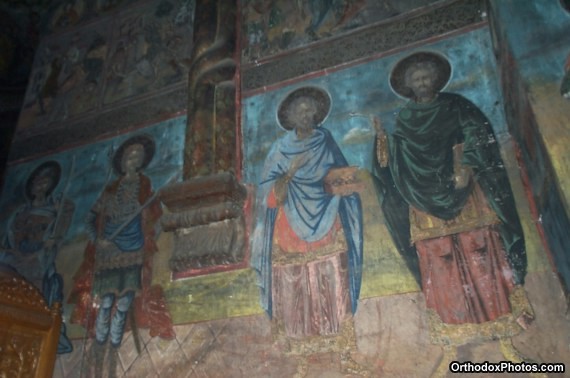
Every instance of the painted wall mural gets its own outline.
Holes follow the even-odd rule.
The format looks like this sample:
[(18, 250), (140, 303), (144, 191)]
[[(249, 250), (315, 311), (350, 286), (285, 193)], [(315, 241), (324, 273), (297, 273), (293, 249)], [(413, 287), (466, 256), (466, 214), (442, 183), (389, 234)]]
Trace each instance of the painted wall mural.
[[(552, 260), (552, 267), (562, 280), (567, 291), (570, 286), (570, 258), (567, 252), (570, 240), (566, 231), (570, 226), (570, 210), (568, 206), (570, 195), (570, 155), (566, 149), (570, 142), (568, 99), (564, 96), (567, 91), (566, 69), (570, 42), (570, 14), (565, 1), (551, 1), (524, 4), (516, 10), (519, 15), (528, 15), (529, 24), (514, 20), (497, 25), (497, 39), (501, 40), (503, 47), (498, 54), (502, 62), (502, 75), (501, 80), (504, 84), (507, 110), (513, 116), (513, 133), (521, 145), (521, 158), (528, 170), (528, 182), (536, 202), (533, 217), (541, 226), (544, 240)], [(492, 3), (492, 9), (499, 19), (513, 12), (507, 5), (497, 1)]]
[(179, 117), (110, 139), (58, 153), (42, 159), (16, 164), (9, 167), (0, 207), (5, 215), (0, 221), (2, 232), (2, 244), (0, 259), (13, 267), (38, 287), (48, 302), (59, 301), (64, 303), (64, 316), (66, 327), (62, 328), (59, 353), (70, 353), (72, 348), (69, 338), (94, 337), (97, 342), (92, 350), (93, 358), (101, 358), (107, 341), (117, 349), (121, 344), (126, 324), (133, 333), (139, 328), (150, 328), (150, 335), (170, 339), (174, 337), (171, 317), (160, 285), (153, 283), (152, 264), (154, 256), (162, 254), (167, 261), (168, 255), (158, 249), (156, 240), (160, 233), (159, 219), (162, 212), (157, 195), (162, 186), (180, 180), (182, 167), (183, 138), (187, 117)]
[(564, 97), (566, 99), (570, 99), (570, 54), (566, 59), (564, 66), (564, 75), (561, 81), (560, 86), (560, 95)]
[(317, 87), (301, 87), (288, 94), (277, 110), (279, 125), (288, 132), (275, 142), (266, 158), (257, 196), (258, 207), (252, 244), (252, 265), (258, 274), (262, 307), (279, 325), (280, 331), (292, 339), (301, 339), (294, 352), (305, 357), (308, 350), (332, 349), (342, 353), (350, 349), (348, 340), (339, 341), (332, 336), (348, 334), (341, 329), (353, 327), (347, 315), (356, 311), (362, 276), (362, 205), (358, 194), (340, 183), (345, 176), (351, 176), (347, 162), (328, 130), (319, 127), (330, 111), (330, 99), (327, 92)]
[(104, 103), (108, 104), (141, 93), (158, 90), (176, 83), (184, 82), (187, 77), (192, 46), (194, 2), (187, 0), (174, 2), (162, 1), (150, 2), (140, 8), (121, 15), (110, 37), (113, 42), (108, 58), (108, 68), (105, 75), (106, 85), (104, 96)]
[[(390, 81), (393, 91), (411, 100), (397, 114), (394, 132), (387, 134), (379, 120), (375, 119), (376, 137), (374, 175), (377, 180), (377, 189), (388, 227), (398, 248), (415, 271), (419, 271), (431, 328), (440, 330), (433, 337), (434, 342), (449, 346), (466, 340), (499, 339), (506, 359), (517, 354), (509, 340), (519, 330), (527, 328), (534, 318), (523, 288), (527, 265), (524, 237), (508, 178), (491, 124), (485, 115), (470, 101), (458, 94), (441, 91), (450, 77), (451, 68), (446, 57), (430, 52), (417, 52), (399, 61), (392, 70)], [(440, 365), (443, 374), (458, 355), (450, 349)]]
[[(488, 29), (480, 27), (456, 36), (424, 45), (421, 50), (404, 51), (244, 99), (242, 128), (245, 145), (244, 179), (257, 193), (258, 210), (252, 248), (252, 265), (258, 271), (262, 305), (278, 324), (294, 320), (297, 330), (304, 329), (300, 313), (307, 314), (289, 303), (280, 277), (296, 264), (281, 262), (291, 256), (316, 254), (328, 231), (334, 227), (335, 212), (322, 216), (334, 200), (347, 201), (357, 192), (363, 204), (361, 212), (339, 218), (358, 220), (362, 216), (363, 232), (344, 223), (337, 234), (345, 235), (349, 257), (346, 265), (350, 282), (358, 286), (359, 254), (350, 255), (351, 243), (363, 237), (361, 298), (422, 290), (426, 301), (432, 342), (446, 346), (441, 369), (458, 356), (453, 346), (477, 340), (501, 340), (501, 349), (507, 360), (518, 354), (509, 338), (528, 327), (535, 317), (522, 288), (526, 272), (544, 268), (547, 263), (529, 215), (525, 192), (518, 170), (501, 105)], [(351, 173), (345, 173), (340, 181), (351, 188), (340, 197), (326, 193), (327, 169), (349, 165)], [(284, 108), (292, 95), (324, 92), (319, 101), (305, 99), (296, 106), (296, 132), (286, 125)], [(334, 151), (309, 158), (301, 158), (312, 148), (320, 149), (317, 139)], [(304, 247), (296, 246), (297, 253), (287, 254), (287, 241), (296, 240), (296, 234)], [(319, 125), (303, 139), (305, 125)], [(308, 195), (304, 185), (319, 193)], [(309, 198), (325, 206), (305, 203)], [(282, 305), (292, 313), (279, 313)], [(337, 295), (337, 302), (344, 297), (342, 289)], [(351, 211), (351, 207), (339, 205), (339, 209)], [(304, 211), (317, 218), (304, 218)], [(325, 231), (315, 236), (322, 226)], [(351, 287), (353, 307), (355, 295)]]
[[(90, 238), (85, 250), (83, 261), (74, 276), (74, 282), (69, 302), (76, 304), (70, 321), (80, 323), (95, 334), (95, 341), (91, 351), (95, 360), (93, 368), (97, 371), (103, 364), (105, 345), (108, 340), (112, 347), (109, 353), (116, 354), (122, 342), (128, 318), (136, 346), (140, 344), (138, 333), (138, 328), (150, 328), (150, 335), (172, 340), (175, 335), (162, 289), (159, 285), (152, 286), (152, 258), (158, 251), (155, 230), (162, 213), (161, 204), (154, 193), (151, 179), (143, 172), (155, 154), (155, 142), (149, 135), (139, 134), (124, 141), (113, 154), (112, 167), (117, 179), (108, 183), (91, 209), (87, 221)], [(111, 363), (109, 368), (114, 369), (116, 363)], [(98, 309), (94, 308), (93, 303), (98, 303)]]
[[(60, 32), (71, 29), (77, 25), (81, 25), (112, 14), (130, 7), (145, 3), (149, 3), (149, 0), (98, 0), (94, 1), (78, 0), (66, 0), (53, 5), (47, 10), (48, 14), (42, 26), (42, 33), (47, 34)], [(190, 0), (175, 1), (164, 0), (160, 2), (164, 10), (170, 10), (180, 4), (179, 12), (176, 16), (180, 22), (193, 12), (194, 1)]]
[(59, 121), (64, 121), (76, 115), (95, 109), (103, 84), (102, 78), (104, 62), (108, 47), (107, 45), (108, 37), (100, 32), (111, 27), (108, 20), (95, 27), (86, 28), (76, 33), (63, 35), (55, 41), (42, 41), (38, 48), (20, 118), (18, 131), (31, 126), (41, 127)]
[[(64, 299), (61, 354), (69, 341), (74, 350), (58, 358), (59, 376), (215, 375), (230, 372), (243, 376), (334, 374), (423, 376), (447, 372), (448, 361), (487, 357), (520, 361), (519, 345), (536, 356), (566, 360), (568, 325), (563, 294), (553, 276), (537, 230), (524, 180), (506, 119), (488, 25), (481, 22), (404, 49), (387, 52), (280, 86), (250, 91), (241, 103), (243, 160), (239, 179), (247, 186), (247, 193), (232, 174), (211, 175), (180, 183), (187, 117), (170, 119), (39, 158), (11, 163), (0, 203), (0, 258), (34, 280), (46, 298)], [(167, 29), (155, 23), (160, 9), (173, 18), (173, 7), (148, 1), (133, 11), (118, 11), (101, 43), (89, 27), (81, 28), (89, 42), (79, 48), (79, 55), (54, 46), (67, 65), (82, 72), (85, 66), (98, 67), (98, 54), (87, 52), (92, 44), (105, 50), (96, 107), (73, 112), (77, 88), (66, 91), (64, 75), (57, 74), (52, 95), (43, 98), (47, 110), (79, 117), (118, 103), (127, 104), (138, 92), (167, 90), (180, 65), (161, 65), (174, 58), (163, 48)], [(326, 37), (326, 25), (337, 23), (334, 3), (317, 18), (303, 18), (302, 33), (314, 22), (317, 38)], [(563, 56), (557, 53), (555, 84), (548, 87), (560, 102), (567, 101), (558, 93), (566, 49)], [(164, 199), (165, 188), (172, 189), (171, 204)], [(171, 211), (183, 202), (188, 212)], [(534, 295), (531, 309), (524, 292)], [(366, 2), (345, 2), (357, 9)], [(304, 2), (304, 11), (319, 12)], [(251, 241), (251, 250), (240, 248)]]
[[(57, 302), (62, 303), (64, 299), (63, 294), (63, 278), (57, 271), (55, 262), (58, 254), (70, 225), (75, 207), (73, 202), (65, 196), (69, 185), (65, 185), (58, 195), (53, 195), (62, 175), (60, 164), (52, 160), (41, 164), (31, 172), (24, 185), (24, 195), (26, 202), (18, 207), (9, 218), (6, 228), (0, 254), (0, 261), (14, 268), (31, 283), (41, 290), (46, 302), (50, 307)], [(72, 349), (71, 343), (66, 333), (65, 325), (62, 325), (57, 351), (61, 353), (69, 353)]]
[[(153, 0), (139, 3), (120, 12), (116, 12), (90, 23), (83, 24), (60, 34), (54, 34), (41, 41), (32, 70), (24, 104), (18, 126), (18, 133), (31, 128), (45, 132), (48, 127), (54, 128), (59, 123), (83, 117), (113, 106), (120, 102), (143, 96), (155, 95), (186, 83), (193, 38), (193, 19), (195, 2), (186, 0), (182, 1)], [(65, 3), (72, 7), (81, 2)]]
[(304, 46), (309, 43), (345, 32), (372, 23), (388, 19), (416, 8), (436, 2), (435, 0), (409, 0), (403, 1), (385, 0), (381, 1), (357, 0), (339, 0), (325, 1), (321, 0), (299, 1), (292, 2), (275, 0), (271, 1), (249, 0), (243, 3), (243, 47), (242, 56), (249, 63), (287, 50)]
[(66, 0), (53, 5), (49, 11), (49, 17), (47, 17), (42, 28), (45, 33), (51, 33), (60, 32), (73, 27), (79, 24), (105, 15), (117, 10), (124, 6), (134, 3), (139, 0), (99, 0), (95, 1), (75, 0)]

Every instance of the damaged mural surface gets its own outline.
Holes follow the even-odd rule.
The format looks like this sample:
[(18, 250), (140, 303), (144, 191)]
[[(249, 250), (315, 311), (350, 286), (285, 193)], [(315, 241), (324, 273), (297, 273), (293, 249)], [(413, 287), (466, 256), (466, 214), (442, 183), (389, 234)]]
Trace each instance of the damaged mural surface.
[[(279, 351), (300, 359), (299, 372), (309, 368), (306, 356), (316, 353), (337, 353), (344, 372), (366, 375), (369, 368), (351, 359), (349, 351), (357, 350), (355, 320), (366, 299), (418, 292), (426, 303), (430, 342), (445, 351), (442, 365), (457, 357), (455, 346), (498, 339), (503, 358), (513, 360), (520, 356), (510, 340), (535, 321), (522, 286), (528, 273), (549, 269), (531, 215), (503, 108), (488, 27), (480, 25), (447, 38), (435, 39), (417, 48), (392, 52), (281, 86), (250, 92), (242, 101), (241, 143), (244, 155), (241, 177), (247, 189), (245, 228), (250, 249), (239, 254), (187, 256), (185, 246), (199, 251), (216, 232), (209, 224), (173, 237), (160, 220), (175, 220), (161, 201), (161, 190), (180, 180), (186, 119), (179, 117), (87, 145), (10, 166), (0, 206), (1, 259), (32, 280), (48, 301), (63, 301), (65, 325), (61, 330), (59, 353), (66, 354), (82, 339), (84, 370), (96, 376), (119, 365), (126, 338), (140, 356), (147, 336), (178, 342), (178, 331), (188, 324), (257, 314), (271, 320)], [(47, 60), (53, 73), (27, 105), (43, 117), (58, 119), (84, 114), (127, 99), (144, 90), (159, 91), (177, 81), (182, 67), (168, 51), (167, 37), (134, 11), (121, 13), (121, 27), (105, 35), (84, 27), (81, 38), (70, 35), (58, 59)], [(77, 102), (86, 85), (93, 85), (99, 105)], [(173, 8), (148, 2), (147, 14), (174, 16)], [(160, 41), (161, 49), (153, 49), (151, 41)], [(245, 320), (245, 333), (254, 325)]]
[(151, 335), (169, 339), (174, 337), (172, 322), (160, 285), (153, 284), (152, 269), (153, 257), (161, 253), (156, 244), (160, 231), (159, 219), (162, 212), (158, 194), (162, 186), (180, 179), (183, 146), (178, 135), (183, 135), (186, 121), (186, 117), (179, 117), (130, 133), (28, 162), (16, 164), (9, 168), (2, 198), (2, 242), (0, 258), (27, 278), (41, 290), (48, 303), (59, 301), (65, 304), (63, 313), (66, 326), (62, 328), (59, 353), (69, 353), (72, 347), (69, 338), (94, 337), (101, 346), (108, 341), (116, 347), (120, 346), (127, 322), (131, 330), (151, 327)]
[[(570, 22), (570, 14), (566, 0), (549, 2), (526, 4), (519, 11), (524, 14), (532, 14), (533, 28), (521, 22), (510, 22), (498, 28), (497, 38), (505, 40), (511, 48), (499, 51), (501, 58), (505, 63), (500, 80), (510, 87), (505, 92), (505, 104), (509, 112), (518, 116), (521, 122), (512, 131), (521, 145), (521, 157), (529, 171), (528, 184), (532, 189), (536, 204), (533, 217), (541, 226), (553, 260), (553, 269), (558, 273), (567, 291), (570, 286), (570, 260), (567, 251), (570, 240), (566, 231), (570, 225), (568, 202), (570, 194), (568, 142), (570, 142), (568, 96), (568, 59), (570, 40), (568, 33)], [(509, 14), (506, 5), (499, 2), (492, 7), (497, 14)], [(529, 95), (522, 95), (520, 90), (526, 86)], [(508, 35), (504, 35), (504, 30), (508, 27), (511, 31)]]
[[(51, 35), (41, 41), (37, 51), (18, 127), (18, 133), (30, 129), (38, 129), (45, 133), (45, 127), (55, 127), (55, 122), (65, 122), (89, 115), (120, 103), (140, 97), (142, 93), (156, 95), (186, 83), (193, 38), (193, 19), (195, 3), (191, 1), (175, 1), (156, 0), (139, 2), (133, 7), (94, 18), (94, 22)], [(86, 9), (86, 4), (76, 0), (61, 6), (70, 8), (67, 13), (81, 15), (74, 8)], [(65, 22), (54, 20), (55, 26)], [(97, 4), (104, 8), (106, 4)], [(69, 26), (75, 24), (69, 20)], [(64, 17), (64, 12), (59, 17)]]
[(357, 0), (336, 0), (326, 1), (320, 0), (298, 1), (293, 2), (274, 0), (270, 1), (248, 0), (243, 3), (243, 47), (242, 55), (246, 62), (251, 62), (274, 55), (287, 50), (305, 46), (309, 43), (338, 35), (351, 30), (400, 15), (418, 7), (427, 6), (437, 1), (433, 0), (411, 0), (401, 1), (387, 0), (379, 1)]
[[(328, 130), (320, 127), (330, 111), (331, 101), (327, 92), (320, 87), (301, 87), (288, 94), (278, 107), (277, 118), (280, 126), (287, 131), (272, 147), (266, 158), (257, 196), (256, 224), (252, 240), (252, 265), (258, 274), (262, 306), (269, 316), (273, 316), (282, 332), (290, 338), (302, 342), (296, 347), (298, 355), (305, 355), (308, 350), (335, 350), (343, 354), (349, 349), (348, 344), (354, 339), (342, 340), (354, 330), (348, 314), (356, 311), (360, 290), (362, 271), (362, 206), (359, 194), (344, 187), (344, 176), (355, 176)], [(306, 342), (311, 336), (316, 345)]]
[[(444, 361), (455, 359), (455, 349), (447, 347), (474, 341), (499, 340), (505, 359), (517, 354), (509, 339), (529, 326), (534, 316), (522, 287), (526, 272), (546, 267), (545, 257), (538, 254), (540, 244), (528, 215), (525, 193), (502, 109), (488, 29), (478, 28), (464, 34), (360, 64), (298, 83), (247, 97), (243, 102), (244, 171), (244, 181), (257, 193), (251, 264), (258, 273), (262, 306), (284, 330), (284, 334), (297, 341), (310, 334), (304, 315), (316, 325), (322, 318), (344, 319), (342, 298), (347, 299), (355, 311), (359, 291), (362, 298), (422, 290), (427, 304), (431, 342), (446, 346)], [(302, 310), (299, 303), (291, 302), (287, 293), (318, 282), (336, 269), (316, 267), (335, 255), (335, 248), (348, 254), (347, 260), (335, 266), (343, 267), (340, 277), (328, 276), (326, 283), (336, 288), (336, 306), (326, 306), (328, 313), (316, 306), (318, 314)], [(304, 339), (299, 353), (306, 353), (312, 341)], [(340, 332), (340, 326), (333, 331), (315, 332), (327, 336)], [(340, 245), (326, 233), (344, 238)], [(331, 190), (331, 176), (341, 189)], [(318, 294), (321, 305), (327, 294)], [(296, 109), (289, 117), (287, 106)], [(345, 173), (335, 176), (340, 167)], [(361, 241), (362, 253), (356, 252)], [(290, 97), (302, 98), (294, 103)], [(312, 298), (300, 302), (311, 303)]]

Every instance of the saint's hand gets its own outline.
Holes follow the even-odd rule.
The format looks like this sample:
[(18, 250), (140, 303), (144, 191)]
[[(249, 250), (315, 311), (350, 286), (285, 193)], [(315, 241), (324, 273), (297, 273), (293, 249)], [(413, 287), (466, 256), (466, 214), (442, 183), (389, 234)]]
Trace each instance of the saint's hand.
[(375, 116), (371, 116), (374, 129), (377, 135), (377, 137), (381, 137), (385, 136), (385, 131), (382, 124), (381, 120), (377, 117)]
[(277, 180), (274, 187), (274, 192), (275, 196), (278, 206), (279, 206), (285, 202), (287, 195), (288, 188), (288, 184), (291, 178), (288, 175), (284, 175)]
[(453, 151), (454, 169), (453, 178), (455, 189), (462, 189), (468, 186), (470, 182), (472, 174), (472, 169), (468, 166), (462, 164), (463, 150), (464, 145), (461, 143), (453, 146)]
[(388, 153), (388, 149), (387, 136), (381, 122), (379, 118), (374, 116), (372, 120), (376, 134), (376, 143), (375, 147), (376, 151), (376, 157), (381, 168), (382, 167), (387, 167), (389, 158)]
[(299, 155), (293, 159), (286, 175), (289, 181), (290, 181), (298, 170), (303, 164), (303, 154)]
[(467, 167), (461, 167), (455, 171), (454, 174), (454, 179), (455, 189), (462, 189), (468, 186), (469, 183), (472, 175), (472, 171), (471, 168)]
[(101, 238), (100, 237), (97, 241), (97, 248), (104, 249), (108, 249), (112, 244), (113, 243), (109, 240)]

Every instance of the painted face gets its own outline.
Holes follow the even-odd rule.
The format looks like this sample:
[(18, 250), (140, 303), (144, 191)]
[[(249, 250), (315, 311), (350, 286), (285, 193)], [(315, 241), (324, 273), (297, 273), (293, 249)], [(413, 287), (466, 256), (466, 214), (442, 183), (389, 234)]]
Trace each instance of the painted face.
[(407, 84), (414, 93), (416, 99), (420, 100), (429, 100), (433, 98), (435, 94), (434, 85), (434, 78), (432, 73), (428, 69), (420, 68), (414, 71), (411, 75), (409, 80)]
[(122, 167), (125, 173), (133, 173), (137, 171), (142, 166), (144, 157), (144, 149), (142, 145), (138, 144), (135, 144), (130, 146), (126, 149), (122, 159)]
[(47, 194), (47, 192), (53, 183), (53, 179), (50, 175), (46, 174), (41, 174), (37, 176), (32, 180), (31, 190), (30, 188), (31, 193), (34, 198), (43, 197)]
[(314, 121), (317, 110), (316, 104), (311, 99), (305, 99), (301, 98), (292, 105), (290, 112), (290, 119), (295, 125), (296, 129), (308, 130), (313, 129), (315, 125), (315, 121)]

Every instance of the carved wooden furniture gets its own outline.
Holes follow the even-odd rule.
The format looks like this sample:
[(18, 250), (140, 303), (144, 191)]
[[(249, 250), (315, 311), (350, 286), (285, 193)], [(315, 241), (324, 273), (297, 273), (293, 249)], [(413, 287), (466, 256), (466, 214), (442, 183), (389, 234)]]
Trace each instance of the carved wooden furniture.
[(52, 377), (55, 361), (61, 325), (61, 304), (57, 303), (50, 309), (47, 305), (38, 289), (9, 267), (0, 264), (0, 378)]

